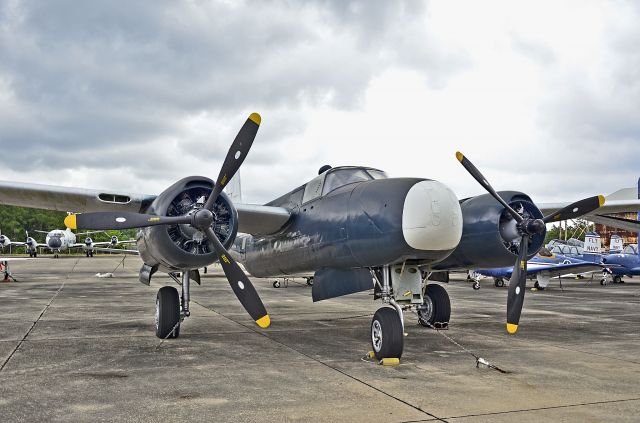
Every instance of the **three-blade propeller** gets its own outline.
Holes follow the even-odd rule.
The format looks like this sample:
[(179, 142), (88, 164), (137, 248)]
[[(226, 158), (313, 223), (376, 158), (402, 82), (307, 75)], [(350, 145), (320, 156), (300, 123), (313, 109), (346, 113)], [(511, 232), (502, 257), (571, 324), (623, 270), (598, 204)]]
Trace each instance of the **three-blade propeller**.
[(205, 233), (212, 248), (217, 254), (228, 282), (243, 306), (260, 327), (265, 328), (270, 325), (270, 318), (257, 292), (249, 279), (218, 239), (212, 228), (215, 218), (213, 212), (213, 207), (217, 198), (230, 179), (234, 176), (243, 162), (254, 140), (261, 122), (261, 117), (256, 113), (252, 113), (240, 130), (229, 150), (212, 191), (203, 207), (191, 215), (171, 217), (128, 212), (101, 212), (70, 215), (65, 218), (65, 223), (69, 229), (83, 228), (100, 229), (122, 229), (137, 228), (160, 225), (188, 224)]
[(526, 285), (528, 250), (531, 237), (545, 232), (547, 223), (577, 218), (590, 212), (602, 206), (605, 200), (602, 195), (587, 198), (571, 204), (562, 209), (540, 219), (525, 218), (518, 213), (503, 199), (497, 193), (478, 169), (460, 152), (456, 152), (456, 157), (470, 174), (507, 210), (517, 223), (517, 230), (521, 237), (518, 256), (511, 277), (509, 284), (507, 302), (507, 322), (506, 326), (508, 333), (512, 334), (517, 331), (523, 304)]

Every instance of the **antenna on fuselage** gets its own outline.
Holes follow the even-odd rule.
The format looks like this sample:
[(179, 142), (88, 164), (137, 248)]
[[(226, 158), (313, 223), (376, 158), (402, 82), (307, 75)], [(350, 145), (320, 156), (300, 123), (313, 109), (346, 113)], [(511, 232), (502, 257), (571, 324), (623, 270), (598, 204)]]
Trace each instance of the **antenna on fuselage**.
[(330, 165), (323, 165), (318, 171), (318, 175), (319, 175), (331, 169), (333, 167)]

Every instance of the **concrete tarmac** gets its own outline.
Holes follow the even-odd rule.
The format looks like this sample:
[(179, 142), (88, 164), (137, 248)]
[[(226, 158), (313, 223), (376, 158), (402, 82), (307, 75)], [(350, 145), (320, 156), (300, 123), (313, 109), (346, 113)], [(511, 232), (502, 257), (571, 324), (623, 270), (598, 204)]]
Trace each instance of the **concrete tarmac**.
[[(495, 288), (488, 278), (478, 292), (462, 280), (445, 284), (453, 303), (450, 330), (438, 332), (417, 325), (415, 315), (407, 312), (405, 347), (400, 367), (385, 367), (360, 359), (371, 349), (369, 327), (372, 315), (379, 306), (367, 292), (314, 304), (302, 278), (276, 290), (266, 278), (253, 280), (272, 318), (272, 326), (264, 331), (255, 325), (236, 300), (219, 267), (210, 269), (200, 286), (192, 285), (191, 317), (182, 324), (180, 338), (162, 343), (155, 337), (153, 321), (157, 288), (174, 284), (166, 275), (156, 274), (150, 288), (137, 282), (139, 258), (127, 257), (122, 268), (120, 256), (82, 257), (15, 262), (11, 267), (17, 282), (0, 283), (0, 421), (137, 421), (292, 422), (302, 421), (401, 422), (436, 421), (459, 422), (566, 421), (571, 422), (640, 421), (640, 283), (630, 278), (625, 284), (602, 286), (596, 281), (564, 281), (562, 292), (556, 281), (544, 292), (527, 292), (519, 333), (511, 337), (504, 332), (507, 288)], [(474, 353), (508, 372), (476, 367)], [(113, 278), (96, 278), (97, 272), (113, 272)]]

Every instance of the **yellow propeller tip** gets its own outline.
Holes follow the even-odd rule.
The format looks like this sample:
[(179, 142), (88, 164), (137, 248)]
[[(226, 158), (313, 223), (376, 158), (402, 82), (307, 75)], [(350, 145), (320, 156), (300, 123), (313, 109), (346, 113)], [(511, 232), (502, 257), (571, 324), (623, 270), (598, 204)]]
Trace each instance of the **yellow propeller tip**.
[(602, 207), (605, 203), (605, 197), (602, 195), (598, 195), (599, 206)]
[(506, 324), (507, 332), (510, 334), (514, 334), (517, 332), (518, 326), (517, 324), (512, 324), (508, 323)]
[(64, 223), (67, 228), (72, 229), (77, 229), (76, 215), (74, 214), (70, 214), (64, 219)]
[(456, 157), (458, 161), (462, 162), (462, 161), (464, 157), (464, 156), (461, 152), (457, 151), (456, 153)]
[(256, 320), (256, 322), (262, 329), (269, 327), (271, 322), (270, 319), (269, 315), (266, 315), (260, 318), (261, 319)]
[(260, 125), (261, 121), (261, 116), (257, 113), (252, 113), (249, 117), (249, 119), (256, 123), (258, 125)]

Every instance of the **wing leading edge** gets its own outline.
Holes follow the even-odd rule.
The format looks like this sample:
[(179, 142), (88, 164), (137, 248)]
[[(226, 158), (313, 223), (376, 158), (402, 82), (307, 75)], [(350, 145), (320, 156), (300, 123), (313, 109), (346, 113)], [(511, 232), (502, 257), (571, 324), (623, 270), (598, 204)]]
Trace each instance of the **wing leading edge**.
[[(40, 184), (0, 181), (0, 204), (78, 213), (108, 211), (144, 212), (157, 196), (149, 195), (129, 193), (121, 193), (112, 191), (56, 186)], [(234, 204), (238, 210), (239, 228), (240, 232), (256, 235), (265, 235), (278, 232), (287, 222), (292, 214), (287, 208), (260, 205)]]

